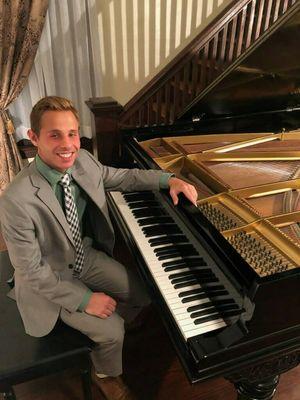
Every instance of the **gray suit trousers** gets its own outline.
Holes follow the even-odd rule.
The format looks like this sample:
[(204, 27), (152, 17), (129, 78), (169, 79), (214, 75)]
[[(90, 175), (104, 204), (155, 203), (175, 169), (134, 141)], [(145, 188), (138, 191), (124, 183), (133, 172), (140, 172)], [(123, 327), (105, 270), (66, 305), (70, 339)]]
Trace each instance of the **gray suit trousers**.
[(124, 321), (131, 322), (141, 310), (141, 308), (150, 302), (143, 286), (138, 277), (104, 252), (98, 251), (90, 247), (90, 241), (86, 237), (84, 241), (85, 253), (85, 261), (83, 270), (80, 280), (94, 292), (103, 292), (115, 299), (117, 303), (117, 307), (115, 312), (110, 317), (103, 319), (90, 315), (84, 312), (70, 312), (65, 309), (61, 309), (60, 318), (68, 325), (87, 335), (91, 339), (95, 342), (95, 346), (92, 351), (91, 356), (96, 372), (110, 376), (119, 376), (122, 372), (122, 351), (124, 335)]

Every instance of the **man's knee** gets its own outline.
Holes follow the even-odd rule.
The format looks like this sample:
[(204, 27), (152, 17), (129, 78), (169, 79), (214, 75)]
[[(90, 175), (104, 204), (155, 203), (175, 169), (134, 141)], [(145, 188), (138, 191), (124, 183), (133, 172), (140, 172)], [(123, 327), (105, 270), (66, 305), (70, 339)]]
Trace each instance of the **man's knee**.
[(125, 331), (124, 326), (124, 322), (122, 318), (118, 316), (113, 314), (113, 315), (104, 320), (99, 320), (98, 329), (96, 326), (96, 333), (95, 331), (92, 339), (96, 342), (109, 344), (122, 345), (123, 343)]

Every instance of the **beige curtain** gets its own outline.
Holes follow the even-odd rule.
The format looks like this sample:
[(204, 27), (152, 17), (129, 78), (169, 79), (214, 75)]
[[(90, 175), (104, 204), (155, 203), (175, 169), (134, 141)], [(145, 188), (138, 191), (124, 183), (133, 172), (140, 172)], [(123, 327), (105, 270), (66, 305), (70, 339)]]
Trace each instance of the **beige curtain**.
[(38, 46), (48, 5), (48, 0), (0, 0), (0, 194), (12, 179), (20, 170), (22, 166), (22, 161), (20, 156), (13, 136), (14, 128), (7, 109), (10, 103), (16, 99), (22, 90), (28, 78)]

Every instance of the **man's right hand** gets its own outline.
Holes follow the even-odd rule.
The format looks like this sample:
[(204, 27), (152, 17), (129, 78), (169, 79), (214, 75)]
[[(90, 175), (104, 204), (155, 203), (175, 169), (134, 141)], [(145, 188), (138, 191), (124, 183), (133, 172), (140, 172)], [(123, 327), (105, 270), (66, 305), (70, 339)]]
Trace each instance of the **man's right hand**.
[(93, 315), (104, 319), (108, 317), (115, 311), (116, 305), (116, 301), (112, 298), (104, 293), (100, 292), (95, 292), (97, 293), (93, 293), (86, 307), (85, 312), (91, 315)]

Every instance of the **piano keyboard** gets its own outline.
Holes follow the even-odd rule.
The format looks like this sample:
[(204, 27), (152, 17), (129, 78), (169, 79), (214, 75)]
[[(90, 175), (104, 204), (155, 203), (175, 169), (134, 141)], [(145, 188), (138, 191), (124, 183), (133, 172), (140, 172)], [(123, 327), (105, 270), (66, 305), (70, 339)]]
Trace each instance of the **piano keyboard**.
[(199, 242), (177, 217), (175, 222), (175, 213), (168, 204), (157, 200), (159, 193), (155, 194), (151, 192), (139, 192), (129, 193), (111, 192), (110, 196), (117, 207), (143, 257), (148, 268), (171, 313), (185, 340), (200, 335), (217, 330), (224, 327), (230, 323), (230, 318), (238, 315), (243, 312), (237, 296), (232, 296), (233, 287), (209, 255), (201, 246)]

